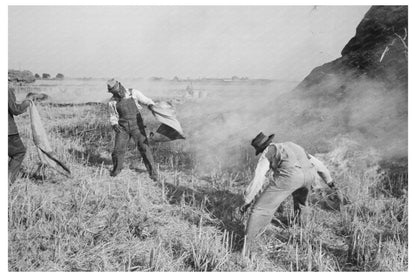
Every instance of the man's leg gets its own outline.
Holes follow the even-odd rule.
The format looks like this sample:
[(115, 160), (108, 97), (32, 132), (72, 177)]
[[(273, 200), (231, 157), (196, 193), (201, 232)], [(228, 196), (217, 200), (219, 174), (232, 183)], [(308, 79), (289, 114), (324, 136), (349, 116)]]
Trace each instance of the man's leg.
[(26, 149), (21, 140), (19, 135), (17, 133), (16, 135), (12, 135), (8, 136), (8, 155), (10, 158), (8, 165), (8, 173), (9, 185), (13, 184), (15, 181), (19, 172), (22, 163), (26, 152)]
[(138, 149), (141, 154), (146, 168), (151, 178), (155, 181), (157, 181), (158, 177), (157, 169), (155, 168), (153, 156), (148, 140), (146, 133), (144, 124), (140, 114), (137, 115), (137, 120), (138, 126), (139, 128), (132, 131), (132, 135), (138, 148)]
[(121, 131), (116, 133), (115, 140), (115, 144), (114, 149), (112, 154), (113, 168), (112, 172), (109, 174), (114, 177), (118, 175), (121, 171), (123, 169), (124, 157), (126, 150), (127, 144), (129, 140), (129, 135), (125, 130), (121, 130)]
[(255, 241), (261, 234), (265, 230), (266, 226), (270, 223), (274, 213), (280, 205), (290, 194), (294, 190), (289, 187), (285, 186), (281, 188), (272, 183), (261, 195), (254, 205), (253, 209), (250, 215), (247, 223), (246, 232), (246, 251), (244, 255), (248, 253), (247, 251), (254, 248)]
[(315, 173), (309, 170), (303, 171), (304, 175), (303, 185), (292, 193), (293, 198), (294, 210), (295, 221), (298, 223), (301, 223), (301, 205), (303, 206), (307, 206), (307, 204), (309, 193), (311, 189), (315, 182)]
[(294, 210), (295, 221), (299, 223), (302, 221), (300, 221), (301, 211), (301, 207), (300, 205), (306, 206), (307, 201), (308, 197), (309, 189), (308, 187), (301, 187), (292, 193), (293, 198)]

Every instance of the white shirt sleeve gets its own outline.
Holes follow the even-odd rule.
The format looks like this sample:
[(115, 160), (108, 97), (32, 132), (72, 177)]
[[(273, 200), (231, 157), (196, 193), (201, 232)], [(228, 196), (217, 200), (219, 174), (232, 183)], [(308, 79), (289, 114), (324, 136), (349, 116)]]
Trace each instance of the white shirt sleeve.
[(132, 94), (132, 97), (137, 100), (139, 104), (146, 105), (146, 106), (151, 105), (155, 105), (154, 101), (151, 98), (147, 97), (142, 93), (138, 90), (137, 89), (133, 89), (131, 90)]
[(116, 108), (116, 101), (112, 100), (110, 100), (108, 104), (109, 116), (111, 126), (112, 125), (117, 125), (118, 123), (119, 117)]
[(267, 148), (262, 154), (259, 159), (255, 172), (255, 175), (253, 179), (245, 191), (244, 194), (245, 203), (248, 204), (252, 202), (255, 197), (259, 192), (261, 190), (265, 180), (267, 172), (269, 171), (270, 167), (270, 163), (268, 159), (266, 158)]
[(327, 184), (331, 182), (333, 180), (331, 176), (330, 172), (326, 166), (323, 163), (313, 156), (309, 154), (308, 153), (310, 162), (312, 163), (318, 174), (324, 181)]

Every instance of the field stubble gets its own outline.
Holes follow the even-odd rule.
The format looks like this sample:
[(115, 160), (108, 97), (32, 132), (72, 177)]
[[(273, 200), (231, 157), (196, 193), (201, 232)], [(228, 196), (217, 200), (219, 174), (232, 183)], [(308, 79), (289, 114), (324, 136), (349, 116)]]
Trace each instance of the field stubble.
[[(376, 153), (362, 149), (346, 138), (334, 140), (334, 151), (319, 155), (329, 166), (342, 192), (350, 197), (351, 203), (336, 211), (323, 206), (319, 199), (325, 195), (325, 189), (315, 191), (304, 215), (306, 223), (301, 226), (290, 223), (292, 200), (286, 200), (261, 239), (262, 254), (250, 259), (240, 256), (243, 238), (244, 218), (236, 210), (242, 203), (242, 191), (251, 178), (255, 161), (247, 148), (241, 148), (240, 166), (234, 169), (224, 168), (219, 164), (204, 174), (199, 173), (195, 153), (187, 151), (187, 140), (167, 143), (153, 143), (153, 151), (161, 173), (161, 184), (155, 185), (148, 177), (133, 144), (130, 144), (124, 171), (116, 178), (109, 178), (113, 133), (107, 121), (105, 107), (101, 105), (88, 105), (61, 107), (42, 105), (39, 110), (50, 135), (51, 144), (59, 159), (69, 166), (73, 174), (68, 179), (48, 168), (45, 176), (37, 176), (34, 171), (38, 162), (37, 154), (30, 138), (29, 119), (27, 113), (17, 118), (23, 140), (28, 149), (23, 168), (24, 176), (9, 189), (8, 213), (9, 271), (406, 271), (408, 266), (408, 238), (407, 173), (390, 175), (379, 168)], [(145, 120), (150, 130), (153, 126), (147, 113)], [(397, 183), (401, 185), (401, 190), (397, 193)]]

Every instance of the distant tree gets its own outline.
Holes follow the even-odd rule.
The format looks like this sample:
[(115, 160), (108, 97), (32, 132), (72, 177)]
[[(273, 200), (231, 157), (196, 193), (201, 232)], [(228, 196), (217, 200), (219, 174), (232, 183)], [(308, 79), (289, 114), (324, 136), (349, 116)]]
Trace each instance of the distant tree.
[(231, 80), (232, 79), (234, 81), (239, 80), (239, 77), (237, 76), (232, 76)]
[(42, 79), (50, 79), (50, 74), (46, 73), (42, 73)]
[(40, 79), (41, 78), (39, 74), (37, 73), (34, 75), (36, 79)]
[(64, 75), (62, 73), (58, 73), (56, 76), (56, 79), (64, 79)]
[(173, 78), (173, 81), (177, 82), (180, 81), (180, 78), (176, 76)]
[(8, 77), (10, 81), (14, 82), (31, 83), (36, 81), (35, 77), (31, 71), (27, 70), (19, 71), (21, 70), (8, 70)]

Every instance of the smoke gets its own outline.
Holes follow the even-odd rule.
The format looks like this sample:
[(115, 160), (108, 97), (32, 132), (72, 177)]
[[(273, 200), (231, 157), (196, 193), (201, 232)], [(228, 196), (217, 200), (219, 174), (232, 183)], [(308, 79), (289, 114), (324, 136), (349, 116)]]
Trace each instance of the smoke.
[(268, 85), (240, 85), (225, 87), (220, 91), (210, 91), (207, 99), (188, 102), (181, 106), (178, 112), (178, 117), (182, 122), (187, 138), (184, 149), (195, 157), (197, 168), (205, 173), (217, 168), (226, 169), (237, 169), (255, 160), (254, 149), (250, 145), (251, 140), (261, 131), (268, 135), (275, 133), (275, 142), (292, 141), (301, 145), (311, 153), (324, 153), (332, 150), (334, 139), (345, 136), (350, 138), (364, 147), (374, 148), (380, 151), (383, 159), (392, 159), (407, 157), (407, 90), (387, 88), (383, 83), (361, 77), (353, 79), (346, 75), (341, 76), (331, 75), (322, 82), (306, 89), (293, 89), (293, 83), (275, 82)]
[(262, 130), (266, 135), (276, 131), (278, 125), (272, 124), (272, 119), (279, 107), (275, 103), (277, 98), (284, 95), (294, 87), (295, 83), (277, 82), (266, 84), (260, 82), (247, 84), (245, 81), (234, 85), (211, 86), (207, 98), (197, 101), (190, 101), (181, 106), (178, 112), (178, 116), (182, 123), (187, 140), (184, 144), (184, 150), (192, 153), (195, 157), (198, 169), (207, 172), (218, 167), (228, 169), (235, 168), (241, 165), (241, 159), (250, 160), (254, 155), (254, 149), (250, 145), (250, 141)]
[[(389, 87), (385, 83), (364, 77), (356, 78), (331, 76), (328, 81), (300, 93), (303, 97), (303, 107), (311, 116), (303, 116), (303, 132), (313, 135), (312, 137), (320, 136), (328, 140), (341, 135), (347, 135), (366, 147), (374, 147), (380, 151), (384, 159), (400, 158), (407, 156), (407, 134), (408, 124), (407, 120), (408, 108), (407, 89)], [(318, 129), (319, 133), (314, 132), (313, 129)]]

